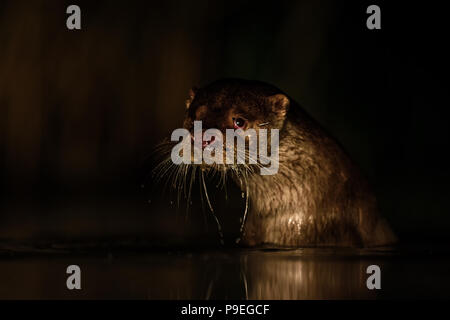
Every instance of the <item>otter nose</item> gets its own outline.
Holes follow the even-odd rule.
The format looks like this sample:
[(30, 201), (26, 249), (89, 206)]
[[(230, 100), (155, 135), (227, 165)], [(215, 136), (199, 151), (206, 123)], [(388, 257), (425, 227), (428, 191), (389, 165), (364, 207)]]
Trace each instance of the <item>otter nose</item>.
[[(202, 139), (202, 148), (204, 148), (209, 145), (213, 143), (215, 141), (215, 137), (213, 135), (210, 139), (206, 140), (205, 140), (203, 136)], [(191, 138), (194, 143), (195, 139), (194, 135), (191, 135)]]
[(215, 137), (213, 136), (208, 140), (203, 139), (202, 142), (202, 147), (204, 148), (209, 145), (211, 144), (215, 141)]

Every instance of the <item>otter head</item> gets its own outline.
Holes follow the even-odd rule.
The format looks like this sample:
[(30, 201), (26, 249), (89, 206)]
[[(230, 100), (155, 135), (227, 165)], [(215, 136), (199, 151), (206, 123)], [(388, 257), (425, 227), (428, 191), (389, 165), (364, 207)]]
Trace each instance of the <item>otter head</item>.
[[(232, 129), (246, 141), (245, 161), (250, 162), (248, 148), (261, 138), (261, 134), (265, 134), (265, 138), (269, 140), (267, 146), (270, 147), (270, 130), (275, 129), (281, 130), (285, 121), (289, 106), (289, 98), (275, 87), (261, 82), (232, 79), (227, 79), (215, 82), (201, 89), (194, 88), (190, 90), (186, 104), (186, 113), (184, 121), (184, 128), (190, 131), (193, 143), (200, 138), (202, 140), (196, 145), (202, 149), (210, 148), (216, 144), (222, 145), (223, 149), (222, 156), (226, 163), (227, 151), (231, 145), (227, 135), (227, 129)], [(239, 157), (237, 146), (233, 140), (233, 162), (236, 163)], [(201, 123), (201, 135), (195, 135), (195, 123)], [(208, 134), (209, 128), (220, 134)], [(256, 134), (257, 139), (251, 140), (251, 133)], [(219, 166), (222, 170), (230, 166)], [(223, 136), (222, 141), (216, 137)]]

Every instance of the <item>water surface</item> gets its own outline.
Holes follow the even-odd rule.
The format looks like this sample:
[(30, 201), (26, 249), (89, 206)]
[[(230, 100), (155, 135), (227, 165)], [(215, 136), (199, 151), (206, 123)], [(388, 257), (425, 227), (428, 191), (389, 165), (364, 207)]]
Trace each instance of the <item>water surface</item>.
[[(76, 245), (70, 244), (21, 245), (4, 243), (0, 247), (0, 299), (7, 299), (361, 299), (450, 298), (447, 288), (450, 284), (450, 261), (447, 249), (414, 248), (365, 250), (361, 249), (323, 249), (313, 248), (292, 250), (244, 249), (157, 249), (144, 246), (100, 244), (96, 243)], [(72, 264), (79, 265), (82, 271), (82, 290), (69, 291), (66, 287), (66, 267)], [(381, 290), (368, 290), (366, 286), (367, 267), (373, 263), (381, 267)]]

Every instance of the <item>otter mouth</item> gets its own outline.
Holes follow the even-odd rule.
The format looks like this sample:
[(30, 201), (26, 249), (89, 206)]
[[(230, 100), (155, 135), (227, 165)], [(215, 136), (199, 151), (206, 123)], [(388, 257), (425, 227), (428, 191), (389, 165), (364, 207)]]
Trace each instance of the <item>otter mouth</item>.
[[(203, 150), (208, 147), (210, 148), (214, 146), (217, 141), (215, 137), (216, 136), (213, 136), (207, 139), (203, 138), (205, 137), (203, 136), (202, 135), (201, 146)], [(195, 138), (194, 134), (191, 133), (191, 140), (193, 145), (195, 146)]]

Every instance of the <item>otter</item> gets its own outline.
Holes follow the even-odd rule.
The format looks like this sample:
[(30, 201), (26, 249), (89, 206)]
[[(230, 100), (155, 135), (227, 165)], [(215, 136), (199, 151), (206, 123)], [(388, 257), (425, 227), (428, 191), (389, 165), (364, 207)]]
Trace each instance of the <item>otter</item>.
[[(227, 128), (254, 129), (257, 133), (262, 128), (279, 130), (279, 164), (278, 173), (271, 175), (261, 175), (255, 170), (249, 170), (250, 166), (239, 169), (239, 165), (200, 164), (201, 169), (221, 172), (224, 176), (230, 176), (247, 196), (247, 206), (241, 230), (241, 244), (248, 246), (307, 247), (329, 246), (334, 247), (350, 246), (369, 247), (395, 244), (396, 237), (386, 221), (380, 215), (377, 208), (376, 198), (367, 181), (357, 166), (336, 140), (288, 95), (273, 85), (262, 82), (239, 79), (221, 79), (201, 88), (190, 89), (186, 104), (184, 128), (192, 132), (195, 121), (202, 121), (203, 129), (215, 128), (224, 132)], [(208, 144), (212, 141), (203, 141), (203, 147)]]

